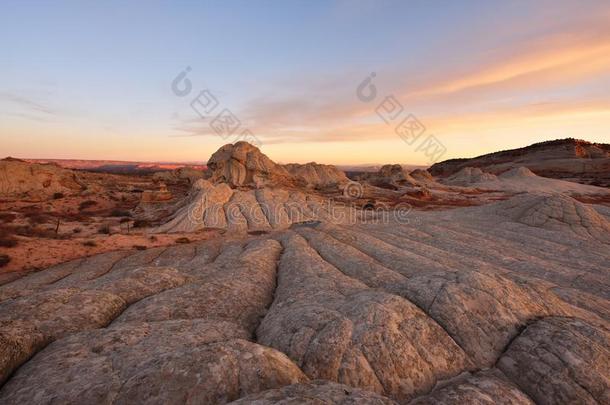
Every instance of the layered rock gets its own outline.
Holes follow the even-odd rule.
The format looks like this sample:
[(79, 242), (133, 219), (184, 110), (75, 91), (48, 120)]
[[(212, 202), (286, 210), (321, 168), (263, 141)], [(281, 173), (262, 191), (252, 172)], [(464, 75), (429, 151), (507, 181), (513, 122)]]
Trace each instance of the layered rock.
[(209, 181), (200, 179), (193, 186), (187, 197), (173, 208), (174, 212), (165, 222), (153, 231), (160, 233), (177, 232), (192, 232), (204, 229), (217, 228), (240, 232), (250, 231), (254, 232), (285, 228), (294, 223), (315, 220), (326, 220), (330, 222), (353, 222), (361, 216), (360, 211), (348, 205), (337, 204), (333, 201), (314, 194), (307, 194), (300, 191), (268, 187), (257, 189), (234, 190), (225, 183), (213, 184)]
[(280, 264), (276, 297), (272, 306), (256, 332), (260, 342), (284, 352), (311, 378), (332, 380), (403, 400), (407, 400), (424, 391), (433, 387), (437, 380), (447, 378), (457, 374), (468, 365), (468, 358), (455, 342), (435, 323), (413, 304), (397, 296), (369, 289), (365, 284), (346, 276), (325, 261), (299, 236), (288, 234), (284, 243), (285, 247)]
[(225, 182), (232, 187), (250, 187), (261, 188), (267, 186), (280, 186), (285, 187), (296, 186), (308, 188), (336, 188), (340, 187), (349, 181), (343, 172), (333, 166), (314, 163), (278, 165), (271, 160), (256, 147), (246, 142), (236, 142), (238, 143), (225, 145), (212, 155), (208, 162), (208, 179), (214, 183)]
[(493, 174), (498, 174), (510, 169), (521, 166), (527, 167), (536, 174), (544, 177), (574, 181), (582, 183), (606, 187), (610, 186), (610, 145), (606, 144), (594, 143), (569, 138), (558, 140), (538, 143), (522, 148), (492, 153), (469, 159), (453, 159), (437, 163), (429, 168), (430, 173), (435, 176), (447, 177), (466, 167), (477, 167)]
[(572, 232), (581, 237), (591, 237), (604, 243), (610, 244), (610, 221), (592, 208), (568, 196), (560, 194), (527, 194), (519, 196), (500, 204), (495, 208), (500, 215), (507, 216), (514, 220), (532, 227), (538, 227), (551, 230), (566, 230)]
[(532, 324), (518, 337), (513, 341), (506, 352), (498, 362), (498, 367), (525, 392), (539, 404), (573, 403), (584, 404), (595, 404), (610, 403), (610, 335), (607, 331), (596, 328), (584, 321), (572, 318), (546, 318)]
[(76, 334), (51, 345), (19, 370), (18, 374), (2, 389), (0, 400), (4, 403), (139, 403), (162, 404), (197, 403), (224, 403), (248, 394), (308, 380), (301, 371), (283, 354), (248, 341), (248, 333), (228, 321), (188, 320), (147, 323), (121, 324), (104, 329)]
[(368, 391), (357, 389), (347, 385), (339, 384), (321, 380), (317, 380), (310, 383), (304, 383), (289, 385), (281, 388), (265, 391), (261, 393), (247, 396), (230, 404), (235, 405), (240, 405), (253, 404), (262, 405), (285, 404), (300, 404), (315, 405), (324, 404), (351, 405), (362, 404), (384, 405), (397, 404), (392, 400)]
[(431, 405), (452, 404), (456, 405), (467, 404), (494, 405), (498, 404), (509, 405), (534, 405), (534, 402), (514, 384), (509, 381), (500, 371), (494, 369), (473, 374), (466, 373), (437, 388), (430, 394), (419, 398), (411, 403), (414, 405)]
[(447, 178), (444, 182), (446, 184), (460, 186), (469, 186), (477, 183), (493, 181), (497, 180), (496, 176), (492, 174), (484, 172), (480, 168), (472, 167), (465, 167), (458, 172), (454, 174)]
[[(283, 208), (282, 215), (270, 221), (261, 204), (256, 205), (269, 224), (269, 233), (256, 236), (231, 234), (208, 241), (144, 250), (111, 252), (61, 264), (0, 286), (0, 378), (6, 380), (0, 390), (0, 404), (45, 403), (225, 403), (241, 399), (241, 403), (436, 403), (451, 404), (609, 403), (610, 382), (608, 378), (610, 291), (608, 244), (594, 232), (574, 230), (572, 224), (598, 223), (605, 210), (554, 196), (519, 196), (487, 206), (410, 214), (410, 222), (391, 218), (373, 223), (333, 224), (328, 219), (291, 224), (287, 230), (273, 225), (289, 223), (301, 213), (284, 204), (286, 194), (300, 206), (310, 208), (310, 200), (296, 198), (286, 191), (234, 190), (226, 185), (235, 201), (248, 206), (253, 200)], [(247, 223), (257, 216), (241, 214)]]
[(264, 154), (255, 146), (243, 141), (232, 144), (227, 144), (222, 147), (211, 156), (207, 163), (208, 169), (208, 179), (213, 182), (222, 182), (226, 183), (232, 187), (240, 187), (244, 186), (261, 187), (268, 185), (292, 185), (294, 180), (285, 168), (275, 163)]
[(288, 164), (283, 166), (290, 174), (296, 178), (298, 183), (310, 188), (339, 188), (349, 182), (349, 180), (343, 172), (334, 166), (320, 164), (313, 162), (305, 164)]

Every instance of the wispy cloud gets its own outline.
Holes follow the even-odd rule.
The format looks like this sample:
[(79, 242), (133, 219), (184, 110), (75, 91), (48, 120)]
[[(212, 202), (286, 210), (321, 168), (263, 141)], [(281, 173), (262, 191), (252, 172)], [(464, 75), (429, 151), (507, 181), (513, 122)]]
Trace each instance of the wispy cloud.
[(42, 113), (50, 115), (55, 115), (56, 111), (44, 103), (31, 98), (15, 94), (4, 92), (0, 92), (0, 101), (4, 101), (12, 104), (26, 111), (33, 112)]

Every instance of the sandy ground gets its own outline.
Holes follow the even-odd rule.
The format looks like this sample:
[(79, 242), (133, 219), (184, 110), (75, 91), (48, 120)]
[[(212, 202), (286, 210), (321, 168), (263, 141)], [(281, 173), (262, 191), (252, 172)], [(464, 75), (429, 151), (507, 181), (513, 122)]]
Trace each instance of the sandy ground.
[(119, 250), (138, 250), (161, 246), (167, 246), (181, 243), (199, 241), (210, 239), (219, 235), (219, 231), (213, 230), (197, 233), (168, 234), (149, 235), (145, 233), (139, 234), (133, 234), (95, 235), (83, 238), (62, 239), (31, 238), (18, 237), (18, 246), (11, 248), (0, 248), (0, 253), (8, 253), (11, 259), (9, 263), (0, 270), (0, 284), (22, 276), (27, 273), (47, 268), (53, 265), (79, 258), (90, 256), (101, 253)]

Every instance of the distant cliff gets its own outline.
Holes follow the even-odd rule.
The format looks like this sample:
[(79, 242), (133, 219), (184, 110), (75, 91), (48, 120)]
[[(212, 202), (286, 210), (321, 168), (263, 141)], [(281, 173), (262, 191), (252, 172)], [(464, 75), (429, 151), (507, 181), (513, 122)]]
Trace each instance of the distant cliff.
[(476, 167), (481, 168), (490, 173), (499, 174), (518, 166), (525, 166), (537, 175), (551, 178), (555, 178), (606, 187), (610, 187), (610, 144), (594, 143), (570, 138), (537, 143), (526, 147), (492, 153), (468, 159), (452, 159), (434, 164), (428, 170), (432, 175), (443, 177), (449, 176), (466, 167)]

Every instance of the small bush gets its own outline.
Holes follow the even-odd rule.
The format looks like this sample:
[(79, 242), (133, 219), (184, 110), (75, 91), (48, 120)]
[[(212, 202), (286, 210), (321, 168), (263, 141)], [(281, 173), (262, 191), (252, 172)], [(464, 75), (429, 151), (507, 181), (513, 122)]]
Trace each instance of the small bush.
[(110, 216), (115, 217), (131, 217), (131, 213), (129, 211), (125, 210), (117, 209), (113, 209), (110, 214)]
[(94, 247), (98, 245), (93, 241), (86, 241), (82, 243), (84, 244), (83, 245), (87, 247)]
[(189, 243), (191, 242), (189, 238), (185, 237), (180, 237), (175, 240), (175, 243)]
[(153, 242), (157, 241), (159, 239), (155, 236), (153, 235), (149, 237), (149, 240)]
[(58, 199), (64, 198), (65, 196), (64, 194), (60, 192), (57, 192), (53, 194), (53, 199), (57, 200)]
[(16, 235), (28, 237), (41, 238), (55, 238), (56, 234), (54, 229), (41, 228), (41, 227), (29, 225), (24, 225), (22, 226), (18, 226), (14, 227), (14, 232)]
[(146, 246), (140, 245), (133, 245), (133, 248), (137, 250), (146, 250), (147, 248)]
[(98, 229), (98, 233), (102, 234), (106, 234), (110, 235), (111, 231), (110, 229), (110, 225), (106, 224), (102, 224)]
[(25, 215), (25, 216), (30, 224), (42, 224), (51, 222), (52, 218), (50, 215), (44, 213), (36, 212), (30, 212), (26, 214)]
[(79, 210), (85, 210), (98, 204), (96, 203), (98, 202), (91, 200), (87, 200), (82, 202), (79, 204)]
[(5, 254), (0, 254), (0, 267), (3, 267), (7, 265), (10, 261), (11, 260), (9, 256)]
[(75, 228), (71, 231), (76, 234), (78, 233), (81, 233), (82, 229), (78, 227), (76, 228)]

